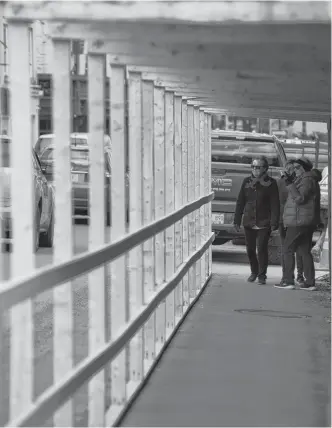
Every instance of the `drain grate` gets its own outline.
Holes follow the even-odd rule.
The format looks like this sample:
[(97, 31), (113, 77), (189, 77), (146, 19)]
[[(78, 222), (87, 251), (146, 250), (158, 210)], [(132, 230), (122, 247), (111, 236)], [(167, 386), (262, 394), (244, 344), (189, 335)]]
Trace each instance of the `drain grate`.
[(233, 311), (246, 314), (251, 314), (264, 316), (276, 318), (287, 318), (300, 319), (306, 318), (304, 319), (312, 318), (310, 317), (312, 316), (301, 313), (296, 313), (280, 311), (269, 310), (257, 309), (236, 309)]

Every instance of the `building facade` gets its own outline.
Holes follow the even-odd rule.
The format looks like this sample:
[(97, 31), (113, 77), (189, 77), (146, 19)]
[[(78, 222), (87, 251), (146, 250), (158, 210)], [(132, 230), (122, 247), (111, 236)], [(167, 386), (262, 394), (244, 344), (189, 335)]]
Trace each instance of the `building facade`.
[[(4, 17), (4, 6), (3, 2), (0, 2), (0, 133), (10, 135), (11, 133), (11, 119), (10, 96), (9, 65), (8, 27), (7, 23)], [(31, 98), (31, 108), (30, 112), (31, 116), (31, 145), (35, 142), (39, 134), (39, 102), (41, 95), (41, 90), (37, 83), (36, 57), (35, 52), (35, 36), (34, 25), (29, 27), (29, 55)]]
[[(52, 133), (53, 129), (52, 118), (52, 60), (53, 57), (52, 46), (49, 29), (45, 23), (39, 21), (35, 23), (36, 39), (36, 61), (38, 84), (42, 87), (43, 93), (40, 102), (39, 133), (44, 134)], [(71, 114), (72, 132), (88, 132), (88, 95), (87, 62), (87, 55), (86, 44), (80, 40), (72, 41), (71, 62), (72, 88), (71, 86), (72, 97)], [(105, 111), (106, 115), (105, 132), (109, 135), (109, 79), (106, 79), (105, 86)], [(107, 74), (107, 69), (104, 73)]]

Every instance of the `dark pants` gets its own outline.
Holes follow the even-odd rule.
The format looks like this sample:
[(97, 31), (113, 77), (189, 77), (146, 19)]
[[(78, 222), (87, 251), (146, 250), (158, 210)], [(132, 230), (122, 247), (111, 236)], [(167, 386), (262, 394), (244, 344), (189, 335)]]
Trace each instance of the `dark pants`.
[[(266, 278), (266, 274), (268, 265), (268, 243), (271, 232), (271, 228), (257, 229), (245, 228), (246, 249), (250, 264), (251, 269), (251, 273), (257, 275), (262, 278)], [(257, 247), (257, 256), (256, 253), (256, 245)]]
[(304, 279), (303, 274), (303, 261), (302, 257), (299, 252), (299, 250), (297, 250), (296, 253), (296, 259), (297, 275), (297, 279)]
[[(281, 258), (282, 276), (282, 280), (284, 280), (285, 276), (285, 266), (284, 247), (284, 243), (286, 235), (286, 228), (282, 225), (280, 225), (279, 228), (279, 232), (281, 243)], [(292, 278), (294, 283), (294, 269), (293, 271)], [(293, 261), (294, 266), (295, 268), (295, 261)], [(294, 255), (293, 253), (293, 257), (294, 259)]]
[(308, 226), (301, 226), (297, 227), (288, 227), (286, 230), (286, 234), (283, 247), (284, 265), (284, 281), (290, 284), (294, 283), (294, 272), (295, 264), (294, 255), (298, 252), (299, 256), (302, 260), (303, 271), (307, 284), (311, 286), (315, 285), (315, 272), (313, 260), (311, 252), (312, 246), (313, 228)]

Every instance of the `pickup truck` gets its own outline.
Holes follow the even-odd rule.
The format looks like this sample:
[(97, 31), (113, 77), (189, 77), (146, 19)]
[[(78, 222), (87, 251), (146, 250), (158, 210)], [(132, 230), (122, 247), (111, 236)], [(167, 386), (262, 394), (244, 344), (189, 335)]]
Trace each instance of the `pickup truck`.
[[(212, 229), (215, 233), (215, 238), (214, 245), (221, 245), (231, 240), (235, 243), (237, 241), (244, 241), (244, 232), (243, 228), (237, 233), (234, 228), (233, 224), (236, 202), (243, 179), (251, 174), (251, 165), (253, 158), (262, 155), (267, 157), (269, 164), (269, 174), (276, 179), (280, 178), (280, 173), (284, 167), (287, 160), (282, 144), (276, 137), (271, 135), (236, 131), (212, 131), (211, 140), (212, 148), (211, 146), (212, 163), (211, 167), (212, 177), (212, 189), (215, 193), (215, 197), (212, 203)], [(278, 235), (273, 234), (270, 239), (269, 246), (269, 259), (270, 263), (280, 263), (280, 239)]]

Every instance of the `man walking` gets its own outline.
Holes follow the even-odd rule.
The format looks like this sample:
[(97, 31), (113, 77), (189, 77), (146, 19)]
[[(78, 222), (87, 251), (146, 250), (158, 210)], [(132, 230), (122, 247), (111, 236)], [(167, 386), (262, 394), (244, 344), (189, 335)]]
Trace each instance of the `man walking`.
[(288, 194), (283, 213), (283, 223), (286, 229), (286, 233), (283, 246), (284, 268), (284, 275), (283, 282), (274, 286), (278, 288), (294, 289), (294, 256), (297, 251), (302, 259), (305, 281), (299, 288), (309, 290), (315, 290), (315, 272), (313, 260), (311, 252), (313, 234), (317, 221), (317, 199), (318, 197), (316, 180), (311, 172), (312, 164), (307, 158), (303, 157), (294, 161), (294, 175), (287, 174), (286, 183)]
[[(262, 285), (266, 283), (266, 276), (268, 264), (268, 241), (272, 230), (277, 230), (279, 223), (279, 198), (278, 189), (276, 181), (267, 174), (269, 166), (266, 156), (262, 156), (252, 160), (252, 172), (251, 176), (244, 179), (237, 200), (234, 221), (234, 228), (239, 231), (243, 214), (243, 223), (245, 234), (247, 254), (250, 262), (251, 274), (248, 279), (248, 282), (254, 282), (258, 277), (258, 283)], [(257, 255), (256, 252), (256, 244), (257, 246)]]

